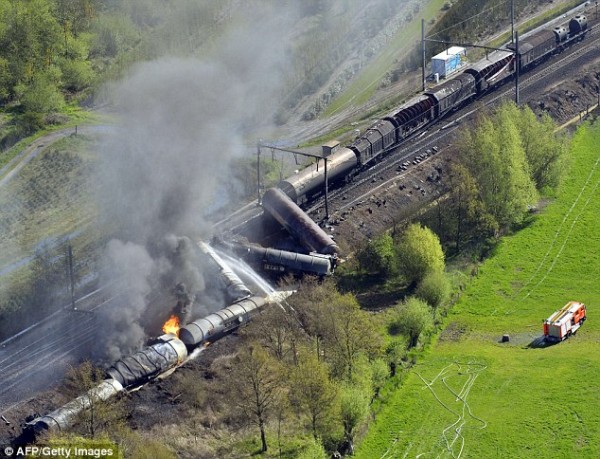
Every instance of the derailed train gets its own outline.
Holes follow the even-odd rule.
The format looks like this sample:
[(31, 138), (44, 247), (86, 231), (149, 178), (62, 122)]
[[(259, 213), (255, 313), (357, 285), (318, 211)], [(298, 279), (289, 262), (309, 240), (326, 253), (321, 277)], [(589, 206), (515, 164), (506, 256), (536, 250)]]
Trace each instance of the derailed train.
[[(566, 47), (584, 38), (588, 29), (587, 16), (579, 15), (570, 20), (568, 24), (549, 30), (541, 30), (519, 41), (518, 58), (513, 47), (509, 45), (506, 50), (495, 51), (486, 58), (474, 64), (455, 77), (415, 97), (384, 118), (377, 121), (350, 145), (338, 149), (327, 158), (328, 178), (329, 183), (349, 181), (358, 170), (369, 166), (380, 159), (386, 153), (406, 139), (468, 102), (512, 78), (518, 68), (519, 72), (528, 70), (550, 56), (561, 51)], [(295, 203), (300, 204), (311, 200), (322, 192), (324, 181), (324, 162), (321, 160), (311, 166), (280, 182), (277, 186), (289, 196)]]
[(280, 301), (284, 296), (258, 297), (257, 296), (239, 300), (229, 306), (188, 324), (179, 330), (179, 337), (172, 334), (166, 334), (157, 338), (154, 343), (131, 355), (120, 359), (106, 371), (106, 379), (79, 397), (48, 414), (34, 419), (26, 424), (26, 428), (34, 435), (49, 431), (63, 431), (71, 427), (77, 420), (81, 412), (90, 408), (98, 401), (104, 401), (124, 390), (138, 387), (153, 379), (168, 374), (186, 361), (190, 353), (195, 349), (214, 342), (246, 323), (267, 304)]

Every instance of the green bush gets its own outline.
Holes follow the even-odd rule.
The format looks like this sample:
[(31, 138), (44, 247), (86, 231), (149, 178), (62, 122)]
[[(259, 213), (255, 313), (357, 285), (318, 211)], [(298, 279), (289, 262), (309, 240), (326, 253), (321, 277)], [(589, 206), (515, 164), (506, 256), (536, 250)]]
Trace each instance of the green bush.
[(62, 79), (64, 88), (70, 91), (79, 91), (88, 88), (91, 84), (94, 78), (94, 74), (91, 68), (89, 61), (80, 61), (67, 59), (63, 59), (60, 64), (62, 71)]
[(301, 453), (298, 454), (297, 459), (327, 459), (328, 457), (324, 448), (320, 441), (315, 439), (311, 439)]
[(443, 271), (445, 267), (444, 258), (444, 254), (438, 236), (427, 227), (423, 227), (419, 224), (411, 224), (401, 236), (396, 245), (396, 251), (398, 255), (400, 270), (402, 274), (409, 283), (419, 283), (429, 272), (436, 271)]
[(22, 106), (25, 113), (30, 112), (40, 114), (44, 114), (60, 110), (64, 105), (64, 98), (58, 89), (56, 83), (52, 80), (55, 80), (55, 74), (46, 73), (36, 77), (22, 97)]
[(376, 273), (388, 276), (397, 271), (396, 256), (392, 237), (388, 233), (368, 242), (366, 247), (359, 251), (357, 255), (357, 259), (361, 270), (370, 273)]
[(426, 302), (434, 308), (444, 304), (448, 300), (450, 293), (450, 283), (444, 272), (440, 271), (430, 271), (419, 284), (415, 293), (417, 297), (418, 297)]
[(428, 304), (416, 297), (412, 297), (407, 300), (396, 307), (396, 318), (392, 324), (392, 331), (396, 330), (409, 337), (409, 347), (415, 347), (421, 334), (430, 330), (433, 328), (433, 320), (432, 311)]

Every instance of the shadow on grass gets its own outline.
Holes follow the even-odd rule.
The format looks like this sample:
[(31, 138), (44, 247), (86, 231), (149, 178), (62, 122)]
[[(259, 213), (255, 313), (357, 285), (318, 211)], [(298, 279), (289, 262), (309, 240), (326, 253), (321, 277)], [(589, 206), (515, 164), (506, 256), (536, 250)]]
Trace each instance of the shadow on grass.
[(357, 301), (363, 309), (379, 309), (391, 307), (401, 301), (414, 290), (414, 286), (407, 286), (406, 283), (397, 278), (390, 279), (385, 276), (377, 274), (370, 274), (352, 272), (345, 273), (338, 277), (337, 284), (340, 291), (344, 293), (350, 292), (355, 293)]
[(561, 342), (562, 341), (550, 341), (546, 340), (544, 336), (540, 336), (531, 341), (527, 347), (528, 348), (535, 348), (533, 349), (545, 348), (553, 346)]

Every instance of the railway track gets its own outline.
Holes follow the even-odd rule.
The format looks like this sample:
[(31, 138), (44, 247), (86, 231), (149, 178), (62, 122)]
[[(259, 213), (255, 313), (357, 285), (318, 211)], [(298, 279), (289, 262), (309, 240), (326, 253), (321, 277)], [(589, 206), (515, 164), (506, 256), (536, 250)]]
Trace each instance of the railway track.
[[(410, 167), (405, 173), (397, 173), (398, 166), (407, 161), (411, 164), (419, 153), (453, 143), (456, 131), (478, 111), (483, 107), (492, 107), (503, 101), (514, 97), (515, 91), (514, 85), (509, 87), (505, 84), (430, 127), (424, 132), (407, 140), (392, 150), (377, 164), (363, 172), (351, 183), (344, 187), (333, 190), (328, 194), (329, 205), (337, 210), (332, 214), (333, 218), (357, 203), (366, 199), (383, 186), (400, 179), (406, 173), (410, 172)], [(521, 76), (520, 87), (520, 99), (522, 103), (541, 93), (549, 85), (549, 81), (563, 80), (565, 76), (562, 72), (559, 79), (554, 76), (566, 69), (578, 68), (600, 58), (600, 38), (599, 27), (596, 22), (590, 29), (584, 41), (548, 59), (544, 65), (533, 69)], [(309, 215), (315, 215), (324, 209), (324, 197), (320, 197), (306, 210)], [(419, 161), (419, 164), (428, 162), (433, 156), (429, 154), (427, 159)], [(370, 185), (375, 182), (379, 184), (375, 187)], [(441, 147), (440, 154), (445, 149)]]
[(0, 412), (7, 413), (19, 406), (21, 401), (47, 389), (62, 380), (69, 366), (75, 364), (82, 358), (91, 357), (98, 327), (96, 311), (106, 307), (118, 307), (122, 298), (118, 295), (111, 294), (108, 285), (76, 299), (75, 304), (77, 309), (73, 310), (70, 305), (66, 305), (46, 318), (36, 323), (19, 333), (0, 343), (0, 406)]

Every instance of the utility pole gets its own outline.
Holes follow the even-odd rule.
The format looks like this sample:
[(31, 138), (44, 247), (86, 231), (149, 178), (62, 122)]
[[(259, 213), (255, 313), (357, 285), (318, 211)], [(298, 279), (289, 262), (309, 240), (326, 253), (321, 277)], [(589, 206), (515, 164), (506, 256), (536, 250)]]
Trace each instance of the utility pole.
[(323, 158), (324, 162), (324, 173), (325, 187), (324, 191), (325, 201), (325, 219), (327, 220), (329, 219), (328, 198), (328, 171), (327, 166), (328, 162), (328, 158), (324, 156)]
[(421, 23), (421, 33), (421, 37), (422, 59), (422, 91), (426, 91), (426, 85), (425, 70), (426, 62), (425, 39), (425, 20), (426, 19), (422, 18)]
[(260, 182), (260, 161), (261, 149), (261, 145), (260, 140), (257, 144), (257, 205), (261, 205)]
[(519, 39), (518, 30), (515, 33), (515, 102), (518, 107), (520, 105), (519, 88), (520, 61), (519, 46)]
[[(268, 148), (279, 151), (291, 153), (295, 155), (300, 155), (315, 158), (317, 159), (317, 172), (319, 167), (319, 160), (323, 160), (324, 166), (324, 188), (325, 210), (325, 219), (329, 219), (328, 192), (328, 158), (324, 153), (320, 155), (316, 154), (283, 148), (272, 145), (267, 144), (259, 141), (258, 146), (258, 158), (260, 155), (260, 147)], [(258, 201), (260, 205), (260, 190), (259, 193), (259, 199)]]
[(511, 44), (514, 44), (515, 39), (514, 20), (514, 0), (511, 0)]
[(72, 246), (69, 240), (67, 251), (67, 264), (70, 284), (70, 288), (71, 302), (72, 310), (76, 310), (75, 304), (74, 293), (74, 285), (73, 262), (73, 257)]

